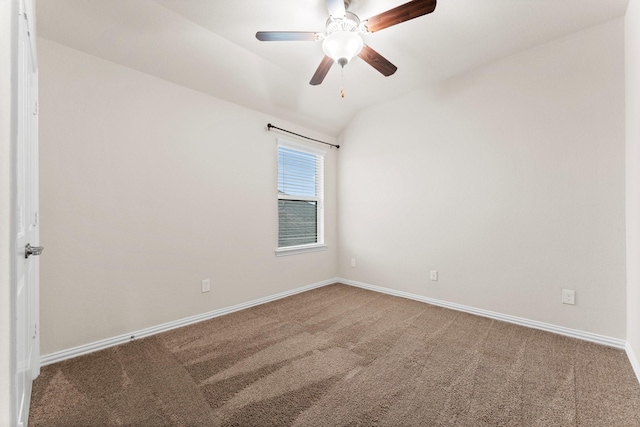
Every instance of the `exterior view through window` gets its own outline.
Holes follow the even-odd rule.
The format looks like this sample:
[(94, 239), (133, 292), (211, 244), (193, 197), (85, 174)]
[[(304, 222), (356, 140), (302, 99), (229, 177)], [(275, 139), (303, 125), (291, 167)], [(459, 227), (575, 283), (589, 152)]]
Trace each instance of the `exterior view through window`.
[(282, 248), (323, 243), (323, 169), (324, 159), (323, 155), (297, 148), (290, 148), (279, 143), (278, 150), (278, 218), (279, 222), (278, 247)]

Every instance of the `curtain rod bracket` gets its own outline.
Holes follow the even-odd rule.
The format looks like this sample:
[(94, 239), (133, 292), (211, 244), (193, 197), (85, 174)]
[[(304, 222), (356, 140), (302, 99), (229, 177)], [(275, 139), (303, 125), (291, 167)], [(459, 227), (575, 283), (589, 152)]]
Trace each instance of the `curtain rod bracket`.
[(275, 126), (268, 122), (267, 126), (267, 130), (270, 132), (272, 128), (275, 129), (303, 138), (316, 142), (331, 146), (339, 150), (340, 146), (340, 145), (333, 144), (322, 141), (302, 135), (280, 128)]

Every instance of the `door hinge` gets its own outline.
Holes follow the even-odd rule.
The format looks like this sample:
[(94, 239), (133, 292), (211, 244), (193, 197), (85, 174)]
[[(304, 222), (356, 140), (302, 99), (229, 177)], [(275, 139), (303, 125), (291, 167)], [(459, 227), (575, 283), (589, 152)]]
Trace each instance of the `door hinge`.
[(38, 101), (35, 101), (34, 104), (34, 113), (32, 113), (36, 116), (38, 115), (39, 111)]
[(38, 324), (36, 323), (34, 323), (33, 326), (33, 333), (32, 338), (35, 339), (37, 335)]

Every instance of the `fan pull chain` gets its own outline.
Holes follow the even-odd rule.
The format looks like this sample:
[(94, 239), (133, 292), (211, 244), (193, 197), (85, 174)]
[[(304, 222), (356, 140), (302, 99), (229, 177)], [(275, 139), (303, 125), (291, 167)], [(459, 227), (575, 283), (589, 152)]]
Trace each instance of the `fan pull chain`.
[(340, 94), (341, 92), (341, 98), (343, 98), (345, 97), (344, 90), (344, 67), (342, 67), (341, 70), (341, 89)]

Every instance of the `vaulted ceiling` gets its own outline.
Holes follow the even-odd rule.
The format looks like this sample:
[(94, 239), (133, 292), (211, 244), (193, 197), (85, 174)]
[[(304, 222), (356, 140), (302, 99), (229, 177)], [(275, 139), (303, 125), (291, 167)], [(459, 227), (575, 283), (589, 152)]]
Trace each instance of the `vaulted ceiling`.
[[(628, 0), (439, 0), (435, 12), (365, 36), (365, 42), (397, 66), (399, 71), (389, 77), (384, 77), (358, 57), (341, 70), (339, 66), (333, 66), (321, 86), (310, 86), (309, 81), (323, 57), (322, 42), (259, 42), (254, 35), (260, 30), (303, 31), (323, 31), (328, 15), (325, 0), (248, 0), (232, 1), (210, 0), (37, 0), (36, 7), (38, 36), (166, 80), (336, 136), (360, 110), (376, 103), (402, 95), (417, 88), (467, 72), (496, 60), (610, 20), (624, 16)], [(363, 20), (409, 0), (353, 0), (348, 8)], [(340, 88), (344, 86), (345, 98), (340, 97)]]

